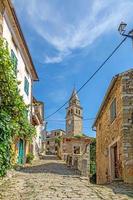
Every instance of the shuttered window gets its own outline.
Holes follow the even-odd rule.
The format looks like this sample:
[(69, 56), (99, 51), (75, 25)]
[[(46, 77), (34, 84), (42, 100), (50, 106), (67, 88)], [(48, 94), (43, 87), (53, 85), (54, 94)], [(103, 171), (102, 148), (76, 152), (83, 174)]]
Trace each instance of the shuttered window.
[(17, 75), (17, 70), (18, 60), (13, 50), (11, 50), (11, 59), (13, 64), (15, 75)]
[(29, 93), (29, 82), (27, 78), (25, 76), (24, 85), (24, 90), (28, 97)]
[(116, 117), (116, 97), (111, 104), (110, 109), (110, 121), (113, 122)]

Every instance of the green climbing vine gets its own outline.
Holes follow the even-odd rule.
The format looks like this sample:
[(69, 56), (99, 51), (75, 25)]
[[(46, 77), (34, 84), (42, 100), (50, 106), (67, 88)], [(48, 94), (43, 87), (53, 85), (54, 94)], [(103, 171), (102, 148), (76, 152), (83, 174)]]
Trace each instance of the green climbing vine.
[(11, 165), (11, 159), (12, 155), (11, 146), (12, 143), (14, 138), (18, 136), (25, 139), (32, 140), (33, 136), (35, 136), (36, 132), (34, 127), (29, 123), (27, 116), (27, 112), (28, 106), (26, 106), (23, 100), (23, 97), (21, 96), (20, 95), (18, 87), (19, 82), (18, 84), (16, 77), (14, 66), (11, 59), (6, 43), (1, 37), (0, 40), (0, 176), (4, 176), (6, 173), (7, 169), (9, 169)]

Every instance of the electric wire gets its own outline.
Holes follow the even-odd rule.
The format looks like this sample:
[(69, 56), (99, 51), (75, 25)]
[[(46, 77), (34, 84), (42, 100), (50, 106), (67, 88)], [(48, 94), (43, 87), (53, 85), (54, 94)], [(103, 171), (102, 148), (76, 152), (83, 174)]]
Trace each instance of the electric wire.
[[(98, 68), (89, 78), (77, 91), (75, 95), (74, 93), (74, 96), (80, 92), (93, 78), (102, 68), (107, 62), (114, 54), (120, 47), (125, 41), (126, 40), (128, 36), (124, 37), (124, 38), (115, 48), (110, 54)], [(45, 118), (45, 120), (48, 119), (54, 115), (59, 111), (66, 105), (67, 105), (69, 101), (68, 99), (65, 103), (52, 113)]]

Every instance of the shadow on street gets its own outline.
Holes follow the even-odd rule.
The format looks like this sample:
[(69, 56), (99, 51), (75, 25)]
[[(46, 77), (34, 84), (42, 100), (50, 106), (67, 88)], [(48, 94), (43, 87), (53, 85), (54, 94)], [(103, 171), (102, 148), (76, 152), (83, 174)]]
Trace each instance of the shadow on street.
[(19, 171), (26, 173), (51, 173), (55, 174), (68, 176), (71, 175), (76, 175), (76, 171), (71, 169), (67, 167), (65, 163), (61, 162), (60, 161), (56, 156), (51, 155), (49, 156), (50, 155), (41, 157), (40, 161), (39, 161), (38, 165), (29, 166), (25, 167), (19, 169)]
[(132, 197), (133, 200), (133, 184), (126, 184), (121, 182), (119, 183), (113, 183), (109, 185), (107, 185), (105, 186), (111, 189), (112, 189), (115, 194), (121, 194), (126, 195), (130, 197)]

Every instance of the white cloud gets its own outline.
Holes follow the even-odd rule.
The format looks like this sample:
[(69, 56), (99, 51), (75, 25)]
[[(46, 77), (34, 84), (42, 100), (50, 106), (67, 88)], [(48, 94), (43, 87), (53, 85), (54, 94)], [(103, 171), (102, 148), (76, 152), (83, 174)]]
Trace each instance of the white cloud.
[(61, 51), (57, 54), (59, 55), (53, 56), (47, 56), (49, 55), (44, 56), (45, 58), (45, 63), (60, 63), (64, 58), (70, 54), (71, 54), (71, 52), (67, 50), (68, 51), (62, 51), (61, 53)]
[(38, 0), (32, 0), (27, 2), (27, 0), (15, 0), (15, 3), (19, 10), (25, 12), (28, 18), (28, 22), (33, 29), (45, 40), (57, 50), (58, 54), (57, 56), (46, 55), (44, 58), (46, 63), (57, 63), (61, 62), (64, 58), (68, 56), (76, 49), (84, 48), (93, 43), (98, 38), (102, 35), (106, 33), (111, 32), (117, 29), (118, 24), (122, 21), (130, 21), (133, 17), (133, 0), (109, 0), (111, 1), (103, 0), (74, 0), (75, 4), (72, 4), (72, 1), (59, 1), (57, 0), (53, 1), (45, 0), (38, 2)]
[(45, 58), (45, 63), (60, 63), (62, 60), (63, 59), (62, 56), (58, 55), (60, 56), (54, 57), (50, 57), (46, 55)]

